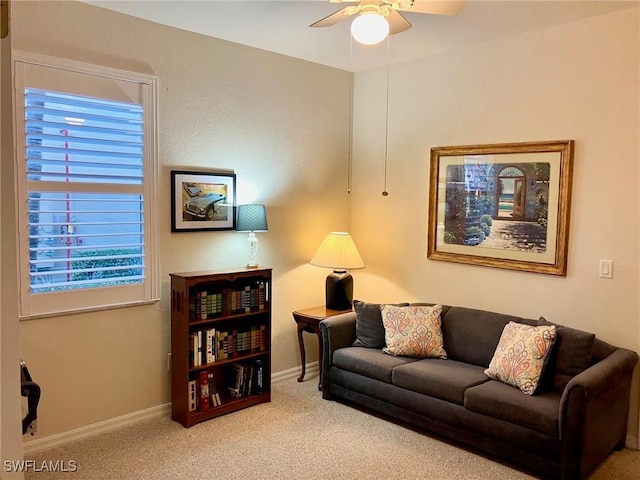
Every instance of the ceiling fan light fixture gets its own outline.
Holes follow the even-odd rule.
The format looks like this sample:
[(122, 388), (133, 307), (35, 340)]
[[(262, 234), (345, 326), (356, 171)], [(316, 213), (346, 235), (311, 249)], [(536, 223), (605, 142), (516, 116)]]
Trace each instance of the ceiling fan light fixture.
[(385, 17), (377, 13), (364, 13), (357, 16), (353, 21), (351, 25), (351, 33), (353, 38), (358, 42), (365, 45), (374, 45), (383, 41), (389, 35), (389, 24)]

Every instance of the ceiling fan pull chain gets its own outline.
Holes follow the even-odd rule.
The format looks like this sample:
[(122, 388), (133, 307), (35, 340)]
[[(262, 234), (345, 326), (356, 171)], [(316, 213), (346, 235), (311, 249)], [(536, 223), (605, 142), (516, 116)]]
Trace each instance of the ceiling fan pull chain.
[(382, 196), (388, 196), (389, 194), (387, 190), (387, 177), (388, 155), (388, 140), (389, 108), (389, 59), (390, 41), (388, 36), (387, 38), (387, 53), (386, 86), (386, 96), (385, 119), (385, 141), (384, 164), (384, 188), (382, 192)]
[(354, 91), (353, 93), (354, 85), (354, 78), (352, 63), (353, 65), (353, 40), (350, 36), (350, 48), (349, 71), (351, 75), (349, 90), (349, 135), (347, 175), (347, 194), (351, 194), (352, 180), (352, 161), (353, 138), (353, 113)]

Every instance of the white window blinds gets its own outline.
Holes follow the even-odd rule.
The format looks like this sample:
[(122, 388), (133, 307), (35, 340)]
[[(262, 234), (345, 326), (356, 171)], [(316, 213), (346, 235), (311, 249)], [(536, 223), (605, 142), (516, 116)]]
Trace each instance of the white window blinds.
[[(108, 89), (100, 88), (102, 82), (109, 86), (111, 78), (101, 78), (94, 95), (88, 95), (84, 82), (81, 94), (75, 94), (72, 81), (64, 91), (48, 89), (40, 74), (48, 67), (28, 65), (17, 78), (16, 94), (22, 96), (16, 120), (24, 126), (23, 152), (18, 151), (18, 172), (19, 198), (24, 198), (25, 209), (20, 212), (21, 233), (22, 311), (25, 316), (149, 301), (157, 297), (154, 280), (157, 248), (151, 234), (156, 223), (149, 206), (155, 204), (155, 139), (146, 138), (155, 135), (154, 118), (145, 108), (154, 105), (143, 96), (129, 100), (109, 98)], [(65, 71), (62, 76), (73, 76), (73, 72)], [(78, 295), (89, 288), (91, 293)], [(62, 74), (56, 69), (54, 77)]]
[[(28, 183), (30, 262), (30, 285), (32, 294), (63, 289), (86, 288), (143, 281), (144, 273), (144, 223), (142, 110), (140, 105), (129, 104), (27, 88), (25, 92), (26, 172)], [(69, 183), (90, 183), (92, 189), (100, 187), (110, 191), (110, 186), (125, 183), (139, 186), (137, 194), (109, 193), (80, 193), (67, 188)], [(64, 182), (65, 192), (56, 192), (58, 186), (53, 182)]]

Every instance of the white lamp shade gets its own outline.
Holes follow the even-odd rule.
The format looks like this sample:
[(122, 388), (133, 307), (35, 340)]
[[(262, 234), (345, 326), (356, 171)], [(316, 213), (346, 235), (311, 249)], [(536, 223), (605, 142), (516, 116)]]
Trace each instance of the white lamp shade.
[(359, 269), (364, 268), (364, 263), (350, 234), (345, 232), (331, 232), (326, 236), (310, 262), (312, 265), (329, 268), (336, 270)]
[(358, 42), (365, 45), (374, 45), (384, 40), (389, 35), (389, 25), (387, 19), (378, 14), (373, 14), (361, 14), (354, 19), (351, 25), (351, 33), (353, 38)]

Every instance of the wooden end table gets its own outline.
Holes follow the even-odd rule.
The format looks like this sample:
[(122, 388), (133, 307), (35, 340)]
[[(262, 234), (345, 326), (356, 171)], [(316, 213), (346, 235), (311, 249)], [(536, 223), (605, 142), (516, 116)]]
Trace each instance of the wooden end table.
[(340, 314), (348, 312), (352, 310), (336, 310), (328, 309), (324, 306), (315, 307), (293, 311), (293, 316), (297, 326), (297, 332), (300, 351), (302, 372), (296, 381), (302, 382), (304, 378), (306, 369), (306, 359), (302, 331), (316, 334), (318, 338), (319, 350), (319, 377), (320, 377), (318, 389), (321, 390), (322, 358), (322, 339), (319, 324), (324, 319)]

